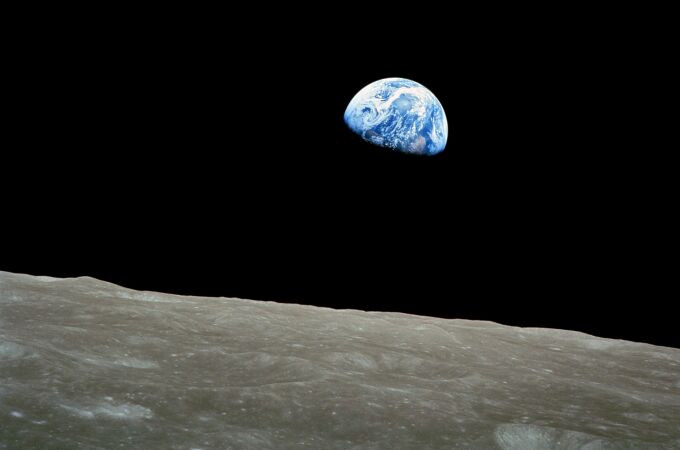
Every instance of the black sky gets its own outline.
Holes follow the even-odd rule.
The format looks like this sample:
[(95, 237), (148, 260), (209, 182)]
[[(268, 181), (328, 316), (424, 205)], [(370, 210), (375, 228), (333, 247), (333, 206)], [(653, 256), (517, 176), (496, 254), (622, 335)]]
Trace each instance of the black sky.
[[(197, 295), (216, 295), (497, 321), (512, 325), (557, 327), (680, 347), (669, 312), (671, 273), (663, 255), (669, 228), (664, 176), (648, 139), (635, 63), (628, 58), (629, 45), (594, 26), (569, 22), (520, 20), (484, 16), (444, 18), (410, 40), (398, 28), (387, 33), (393, 38), (371, 47), (372, 30), (332, 28), (325, 19), (249, 26), (237, 31), (228, 24), (243, 18), (187, 20), (134, 19), (81, 21), (22, 38), (20, 81), (12, 88), (19, 99), (10, 124), (15, 134), (5, 172), (6, 231), (0, 269), (56, 276), (88, 275), (134, 288)], [(446, 151), (435, 157), (413, 157), (366, 145), (346, 128), (341, 117), (348, 102), (367, 83), (395, 75), (423, 83), (442, 101), (451, 131)]]

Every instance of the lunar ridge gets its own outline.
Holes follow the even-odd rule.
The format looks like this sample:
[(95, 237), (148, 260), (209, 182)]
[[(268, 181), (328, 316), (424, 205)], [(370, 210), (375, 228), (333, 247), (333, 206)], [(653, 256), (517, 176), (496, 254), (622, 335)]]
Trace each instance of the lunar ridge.
[(518, 328), (485, 321), (455, 320), (395, 313), (345, 310), (231, 298), (211, 298), (136, 291), (88, 277), (63, 279), (0, 272), (0, 449), (87, 449), (132, 448), (161, 449), (459, 449), (680, 449), (680, 350), (553, 329)]

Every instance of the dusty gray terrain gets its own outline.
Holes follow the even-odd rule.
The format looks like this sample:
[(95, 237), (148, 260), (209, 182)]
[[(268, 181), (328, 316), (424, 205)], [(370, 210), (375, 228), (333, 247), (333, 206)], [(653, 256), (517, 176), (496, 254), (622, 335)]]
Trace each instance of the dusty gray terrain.
[(90, 278), (56, 279), (0, 272), (0, 449), (81, 449), (118, 448), (171, 449), (513, 449), (680, 449), (680, 350), (599, 338), (571, 331), (515, 328), (481, 321), (449, 320), (392, 313), (374, 313), (226, 298), (199, 298), (134, 291)]

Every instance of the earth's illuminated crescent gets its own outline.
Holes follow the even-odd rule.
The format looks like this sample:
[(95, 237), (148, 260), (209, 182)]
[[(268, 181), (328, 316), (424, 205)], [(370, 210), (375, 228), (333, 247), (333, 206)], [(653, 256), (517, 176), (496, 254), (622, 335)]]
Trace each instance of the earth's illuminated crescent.
[(432, 92), (417, 82), (402, 78), (387, 78), (371, 83), (358, 92), (350, 102), (344, 114), (344, 119), (349, 128), (359, 135), (365, 140), (374, 144), (408, 153), (434, 155), (444, 150), (448, 136), (448, 126), (446, 116), (442, 105)]

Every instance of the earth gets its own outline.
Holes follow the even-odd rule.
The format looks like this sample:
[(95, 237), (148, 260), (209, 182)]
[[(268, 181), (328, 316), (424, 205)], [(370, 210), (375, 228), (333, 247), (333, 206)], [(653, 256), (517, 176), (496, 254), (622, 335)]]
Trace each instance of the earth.
[(434, 94), (422, 85), (414, 81), (402, 78), (387, 78), (373, 82), (359, 91), (350, 102), (344, 114), (344, 119), (349, 128), (368, 142), (405, 153), (433, 155), (444, 150), (448, 136), (448, 125), (443, 107)]

